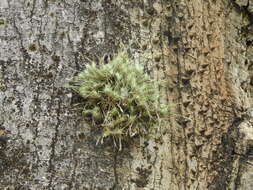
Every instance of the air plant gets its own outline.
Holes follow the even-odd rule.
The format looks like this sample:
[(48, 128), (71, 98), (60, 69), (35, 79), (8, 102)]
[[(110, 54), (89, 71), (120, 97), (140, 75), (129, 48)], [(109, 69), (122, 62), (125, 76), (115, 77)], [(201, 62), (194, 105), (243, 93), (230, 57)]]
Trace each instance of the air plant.
[(168, 114), (167, 106), (159, 103), (159, 92), (158, 88), (159, 82), (152, 79), (149, 75), (144, 72), (144, 68), (141, 64), (134, 63), (130, 60), (126, 51), (120, 51), (111, 61), (106, 64), (98, 64), (92, 63), (87, 65), (86, 69), (82, 72), (69, 83), (68, 87), (76, 91), (83, 99), (81, 110), (84, 116), (89, 119), (91, 127), (98, 129), (101, 133), (101, 135), (97, 142), (103, 143), (104, 139), (112, 139), (115, 145), (121, 150), (122, 145), (122, 141), (126, 141), (137, 136), (142, 137), (146, 137), (154, 135), (159, 130), (161, 122)]

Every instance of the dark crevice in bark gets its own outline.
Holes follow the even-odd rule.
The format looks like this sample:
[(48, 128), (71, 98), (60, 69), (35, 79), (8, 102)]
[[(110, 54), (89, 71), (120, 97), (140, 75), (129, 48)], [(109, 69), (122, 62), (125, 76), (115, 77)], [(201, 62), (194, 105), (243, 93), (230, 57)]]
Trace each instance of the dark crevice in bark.
[[(182, 19), (179, 19), (180, 33), (177, 33), (176, 37), (173, 38), (173, 42), (177, 44), (177, 48), (175, 52), (177, 57), (177, 69), (178, 73), (177, 78), (177, 88), (179, 96), (179, 101), (177, 102), (182, 102), (183, 100), (182, 88), (181, 85), (183, 85), (186, 90), (186, 87), (188, 91), (188, 87), (184, 84), (183, 76), (184, 68), (182, 68), (182, 64), (183, 65), (180, 61), (180, 56), (182, 56), (184, 51), (182, 39), (183, 32), (182, 27), (183, 29)], [(184, 153), (185, 154), (184, 161), (184, 167), (183, 179), (179, 179), (183, 181), (184, 189), (187, 189), (188, 174), (187, 171), (189, 171), (188, 165), (187, 162), (188, 153), (187, 148), (187, 142), (186, 129), (187, 123), (188, 121), (184, 115), (184, 113), (182, 105), (179, 105), (178, 108), (178, 113), (176, 113), (180, 116), (177, 118), (177, 122), (179, 123), (182, 128), (183, 133), (182, 136), (183, 140), (182, 144)], [(177, 10), (176, 7), (175, 10)], [(190, 86), (190, 85), (186, 85), (188, 86)]]
[(114, 151), (113, 165), (114, 179), (115, 180), (112, 188), (110, 189), (112, 190), (116, 190), (120, 189), (119, 181), (118, 176), (117, 169), (118, 163), (117, 165), (118, 159), (118, 155), (119, 153), (117, 148), (115, 148)]
[(54, 189), (54, 187), (52, 185), (53, 179), (55, 175), (55, 168), (53, 160), (54, 160), (56, 156), (55, 153), (56, 155), (55, 147), (58, 140), (58, 136), (60, 123), (61, 122), (60, 119), (61, 104), (60, 101), (58, 101), (57, 106), (57, 113), (56, 117), (57, 121), (55, 128), (55, 133), (53, 139), (52, 137), (52, 142), (50, 146), (51, 148), (51, 153), (49, 161), (48, 172), (50, 173), (50, 177), (48, 187), (50, 189)]
[[(216, 158), (216, 160), (214, 160), (214, 164), (216, 171), (217, 169), (218, 174), (214, 179), (212, 185), (210, 186), (210, 190), (218, 190), (216, 189), (222, 190), (226, 190), (228, 186), (231, 182), (231, 177), (233, 169), (233, 163), (237, 157), (236, 156), (235, 150), (236, 142), (238, 141), (239, 135), (239, 130), (238, 126), (245, 120), (242, 118), (236, 117), (228, 129), (226, 133), (222, 135), (221, 140), (221, 144), (217, 150), (218, 150), (215, 154), (214, 158)], [(235, 185), (239, 180), (239, 175), (237, 174)]]
[(76, 172), (78, 163), (78, 159), (76, 158), (75, 149), (74, 147), (72, 150), (72, 153), (74, 165), (72, 172), (70, 181), (69, 185), (69, 189), (72, 190), (72, 189), (74, 190), (77, 188), (73, 186), (75, 184)]
[(250, 23), (247, 25), (243, 27), (246, 28), (252, 25), (253, 23), (253, 14), (252, 12), (248, 10), (249, 6), (250, 0), (248, 0), (247, 5), (243, 6), (241, 6), (238, 4), (237, 4), (235, 0), (230, 0), (231, 3), (235, 9), (238, 13), (244, 13), (249, 19)]
[(32, 9), (31, 9), (29, 17), (32, 19), (32, 17), (33, 17), (35, 13), (35, 9), (37, 0), (33, 0), (32, 3)]

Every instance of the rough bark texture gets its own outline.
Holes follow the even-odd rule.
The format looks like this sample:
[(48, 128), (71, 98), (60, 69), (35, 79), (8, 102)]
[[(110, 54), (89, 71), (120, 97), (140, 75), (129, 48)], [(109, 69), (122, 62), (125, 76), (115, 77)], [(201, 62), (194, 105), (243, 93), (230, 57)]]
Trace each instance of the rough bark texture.
[[(95, 0), (0, 0), (0, 7), (0, 189), (101, 189), (108, 189), (186, 190), (222, 189), (253, 190), (253, 31), (253, 0), (191, 0)], [(96, 146), (96, 134), (90, 130), (75, 106), (79, 101), (77, 96), (63, 87), (67, 80), (83, 69), (88, 58), (95, 60), (109, 54), (114, 54), (120, 42), (129, 45), (131, 54), (135, 61), (144, 64), (147, 72), (157, 80), (166, 79), (166, 87), (161, 87), (162, 101), (170, 105), (171, 109), (170, 122), (163, 127), (161, 139), (133, 141), (119, 153), (109, 143)]]

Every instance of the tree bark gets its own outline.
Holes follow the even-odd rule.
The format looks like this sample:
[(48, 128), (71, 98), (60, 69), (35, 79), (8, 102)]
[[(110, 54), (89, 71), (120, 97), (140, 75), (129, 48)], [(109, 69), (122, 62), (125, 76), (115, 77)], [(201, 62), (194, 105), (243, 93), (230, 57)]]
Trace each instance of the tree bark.
[[(0, 189), (98, 189), (102, 190), (106, 189), (201, 190), (207, 189), (216, 190), (249, 190), (253, 189), (253, 115), (253, 2), (249, 0), (210, 0), (204, 1), (168, 0), (93, 0), (0, 0), (0, 7), (0, 140)], [(119, 152), (108, 143), (96, 145), (97, 134), (88, 127), (76, 105), (79, 101), (79, 97), (63, 87), (69, 79), (84, 69), (88, 58), (94, 61), (115, 54), (121, 42), (129, 47), (132, 58), (145, 66), (145, 71), (158, 80), (164, 80), (165, 84), (160, 89), (162, 96), (160, 101), (169, 105), (170, 109), (169, 122), (161, 128), (161, 138), (154, 140), (133, 140)]]

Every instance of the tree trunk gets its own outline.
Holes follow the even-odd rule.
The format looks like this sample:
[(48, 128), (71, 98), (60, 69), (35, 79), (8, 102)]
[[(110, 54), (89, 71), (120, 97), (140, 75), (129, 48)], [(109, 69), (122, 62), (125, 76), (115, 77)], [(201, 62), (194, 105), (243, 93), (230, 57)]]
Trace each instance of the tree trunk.
[[(137, 189), (156, 190), (197, 190), (214, 189), (249, 190), (253, 189), (253, 93), (253, 0), (208, 0), (204, 1), (166, 0), (44, 0), (0, 0), (0, 7), (0, 129), (0, 189), (56, 189), (90, 189), (102, 190), (117, 189), (133, 190)], [(128, 45), (134, 61), (145, 65), (146, 72), (156, 79), (167, 81), (160, 88), (162, 96), (161, 101), (170, 106), (169, 122), (163, 126), (161, 138), (154, 140), (134, 140), (120, 152), (108, 144), (96, 145), (97, 134), (92, 132), (75, 105), (79, 100), (77, 96), (63, 87), (67, 81), (83, 69), (88, 58), (96, 61), (104, 56), (114, 55), (120, 43)]]

